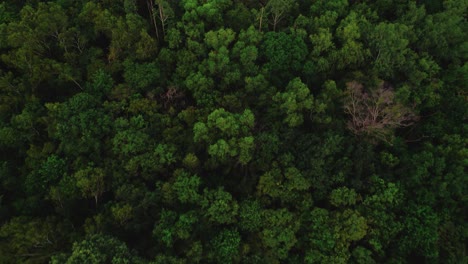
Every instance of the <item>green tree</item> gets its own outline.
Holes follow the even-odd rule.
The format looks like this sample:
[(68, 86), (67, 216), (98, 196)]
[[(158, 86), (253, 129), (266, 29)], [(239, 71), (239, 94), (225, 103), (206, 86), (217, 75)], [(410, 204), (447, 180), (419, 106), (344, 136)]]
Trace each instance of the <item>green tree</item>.
[(105, 183), (106, 173), (102, 168), (96, 168), (89, 165), (87, 168), (77, 171), (74, 175), (76, 182), (77, 187), (80, 189), (84, 197), (89, 198), (94, 198), (97, 207), (99, 197), (103, 194), (106, 189)]
[(257, 188), (259, 195), (264, 195), (270, 197), (275, 200), (279, 200), (284, 203), (288, 204), (292, 204), (296, 201), (311, 187), (311, 183), (307, 180), (297, 168), (293, 167), (289, 167), (282, 170), (277, 168), (273, 164), (273, 169), (267, 172), (261, 176), (258, 183)]
[(213, 257), (217, 262), (226, 263), (234, 263), (238, 261), (239, 257), (239, 251), (241, 239), (240, 234), (236, 230), (232, 230), (224, 229), (212, 240), (213, 253)]
[(195, 124), (193, 129), (195, 142), (206, 142), (209, 144), (208, 149), (208, 154), (220, 162), (224, 162), (228, 161), (236, 156), (240, 164), (245, 165), (249, 163), (252, 158), (254, 147), (254, 138), (252, 135), (252, 131), (254, 124), (254, 115), (248, 108), (241, 114), (236, 114), (228, 112), (225, 109), (221, 108), (215, 110), (209, 114), (206, 122), (198, 122)]
[(297, 242), (296, 233), (299, 229), (299, 221), (295, 218), (294, 214), (285, 209), (280, 209), (276, 210), (264, 210), (264, 224), (260, 235), (262, 243), (265, 248), (269, 260), (275, 262), (286, 259), (288, 256), (288, 252), (294, 247)]
[(336, 189), (331, 192), (330, 199), (330, 203), (335, 206), (339, 207), (342, 206), (355, 205), (358, 197), (356, 192), (352, 189), (348, 189), (347, 187), (341, 187), (337, 189)]
[(49, 111), (49, 115), (52, 119), (52, 125), (49, 126), (49, 132), (52, 138), (59, 140), (60, 145), (59, 147), (62, 152), (70, 157), (76, 157), (85, 154), (92, 158), (97, 158), (97, 156), (104, 148), (103, 142), (107, 135), (111, 130), (111, 122), (110, 118), (99, 105), (99, 101), (93, 96), (87, 93), (78, 93), (66, 102), (62, 103), (46, 104), (46, 107)]
[(258, 200), (245, 200), (240, 204), (239, 209), (239, 223), (238, 225), (240, 229), (245, 231), (252, 232), (259, 231), (262, 225), (262, 209), (260, 204)]
[(174, 191), (178, 199), (182, 203), (191, 203), (195, 204), (199, 202), (201, 196), (199, 192), (199, 188), (201, 184), (201, 180), (199, 176), (193, 175), (193, 176), (184, 171), (179, 170), (174, 173), (176, 177), (173, 186)]
[(204, 189), (203, 197), (200, 203), (204, 216), (211, 222), (215, 224), (230, 224), (236, 222), (236, 218), (238, 214), (239, 206), (236, 200), (232, 196), (229, 192), (224, 191), (222, 187), (217, 189), (213, 190)]
[(372, 48), (373, 57), (375, 57), (374, 66), (379, 76), (383, 78), (389, 78), (393, 77), (395, 73), (399, 72), (402, 68), (410, 59), (411, 51), (408, 47), (409, 41), (407, 36), (409, 29), (407, 26), (399, 24), (387, 23), (380, 23), (374, 27), (372, 32), (369, 34), (370, 44)]
[(126, 245), (121, 241), (110, 236), (98, 234), (88, 237), (80, 242), (75, 242), (70, 255), (57, 255), (52, 258), (51, 263), (65, 263), (69, 264), (80, 263), (92, 263), (90, 264), (107, 263), (117, 264), (124, 263), (143, 263), (138, 257), (134, 257)]
[(288, 124), (289, 127), (295, 127), (300, 125), (304, 122), (303, 113), (306, 111), (312, 111), (314, 104), (314, 100), (313, 96), (310, 92), (309, 88), (298, 78), (295, 78), (289, 82), (284, 93), (279, 92), (273, 97), (273, 101), (278, 102), (279, 104), (280, 111), (286, 113), (286, 118), (284, 119), (284, 123)]
[[(288, 34), (284, 32), (267, 32), (264, 36), (263, 42), (260, 47), (260, 53), (266, 62), (264, 66), (270, 73), (272, 76), (276, 76), (282, 79), (292, 79), (292, 76), (298, 76), (297, 73), (299, 73), (303, 67), (303, 63), (308, 53), (308, 48), (304, 41), (301, 37), (294, 34)], [(278, 82), (281, 83), (281, 82), (278, 78)]]

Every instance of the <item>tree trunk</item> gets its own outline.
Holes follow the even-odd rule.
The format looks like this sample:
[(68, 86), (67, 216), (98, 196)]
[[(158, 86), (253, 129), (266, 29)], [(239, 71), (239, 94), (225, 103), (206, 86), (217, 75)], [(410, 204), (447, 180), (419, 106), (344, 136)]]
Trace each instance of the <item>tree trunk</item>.
[(153, 9), (154, 11), (154, 6), (152, 2), (152, 0), (147, 0), (147, 6), (150, 16), (151, 22), (152, 20), (155, 30), (156, 36), (159, 42), (159, 34), (156, 19), (154, 15)]

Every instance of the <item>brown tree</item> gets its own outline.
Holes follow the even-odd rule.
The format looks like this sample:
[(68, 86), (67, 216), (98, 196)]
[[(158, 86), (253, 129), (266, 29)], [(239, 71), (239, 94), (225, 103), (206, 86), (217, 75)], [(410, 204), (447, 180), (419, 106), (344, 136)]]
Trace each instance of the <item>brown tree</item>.
[(393, 89), (387, 82), (381, 82), (377, 88), (370, 91), (365, 91), (363, 85), (355, 81), (347, 83), (346, 96), (344, 102), (344, 109), (346, 113), (350, 115), (350, 119), (348, 123), (348, 128), (355, 134), (365, 136), (373, 140), (382, 140), (388, 143), (392, 141), (394, 130), (399, 127), (404, 127), (412, 125), (418, 118), (414, 113), (412, 108), (403, 105), (395, 100), (395, 94)]

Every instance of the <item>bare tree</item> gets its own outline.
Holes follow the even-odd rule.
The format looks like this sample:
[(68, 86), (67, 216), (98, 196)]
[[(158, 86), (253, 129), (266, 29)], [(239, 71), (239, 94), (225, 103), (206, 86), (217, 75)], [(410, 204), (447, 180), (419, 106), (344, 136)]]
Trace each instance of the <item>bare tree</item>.
[(155, 9), (153, 0), (147, 0), (146, 2), (151, 21), (152, 21), (155, 31), (157, 39), (159, 40), (159, 34), (157, 22), (155, 13)]
[(395, 101), (394, 90), (387, 82), (381, 82), (377, 88), (369, 92), (364, 91), (363, 85), (355, 81), (347, 83), (346, 97), (344, 103), (344, 109), (346, 113), (350, 115), (350, 119), (348, 123), (348, 127), (354, 134), (367, 136), (372, 139), (376, 139), (391, 143), (394, 130), (399, 127), (404, 127), (412, 125), (418, 118), (410, 107), (407, 107), (400, 103)]
[[(294, 1), (290, 0), (269, 0), (268, 4), (266, 6), (267, 11), (271, 16), (272, 20), (271, 24), (273, 25), (273, 31), (276, 31), (276, 27), (279, 22), (280, 22), (282, 18), (286, 16), (294, 5)], [(263, 17), (263, 9), (262, 12), (262, 16), (260, 17)]]
[(171, 86), (169, 87), (168, 87), (167, 91), (160, 95), (161, 98), (165, 107), (167, 108), (167, 106), (180, 99), (184, 97), (185, 95), (184, 93), (177, 90), (177, 87)]
[(158, 7), (159, 14), (159, 18), (161, 22), (162, 27), (162, 31), (163, 37), (165, 36), (167, 21), (169, 18), (173, 16), (173, 12), (168, 2), (166, 1), (160, 0), (156, 0), (156, 3)]

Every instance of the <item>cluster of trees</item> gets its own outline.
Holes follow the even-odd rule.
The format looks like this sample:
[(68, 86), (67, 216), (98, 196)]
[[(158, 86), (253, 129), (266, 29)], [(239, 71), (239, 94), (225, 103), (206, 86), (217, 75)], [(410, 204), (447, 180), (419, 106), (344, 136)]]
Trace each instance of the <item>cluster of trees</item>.
[(0, 263), (178, 263), (467, 263), (467, 229), (467, 122), (468, 44), (467, 1), (453, 0), (390, 1), (386, 0), (328, 0), (306, 1), (278, 0), (55, 0), (1, 1), (0, 7)]

